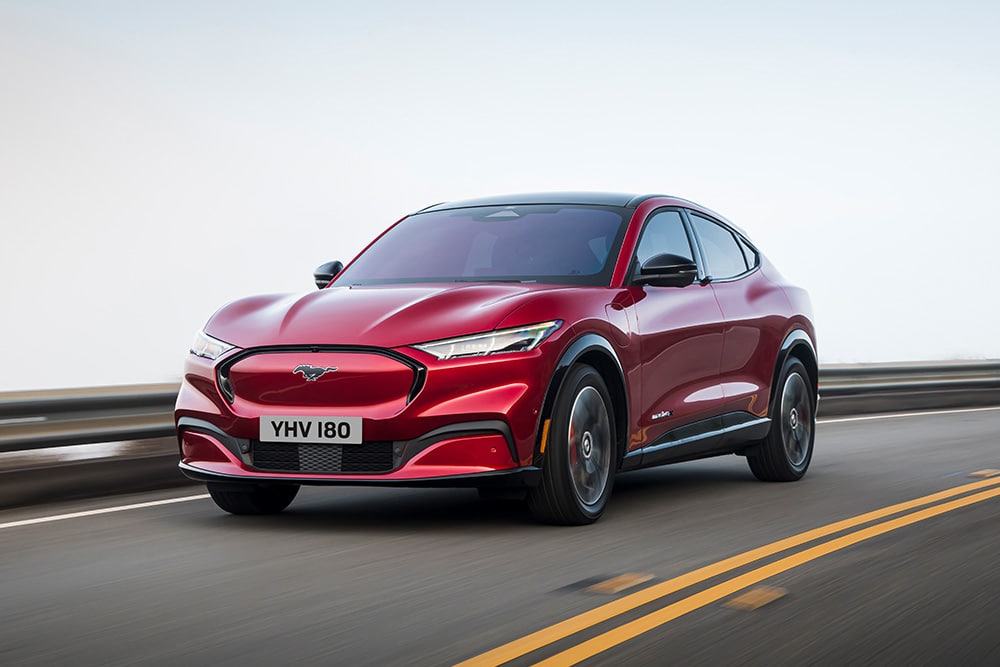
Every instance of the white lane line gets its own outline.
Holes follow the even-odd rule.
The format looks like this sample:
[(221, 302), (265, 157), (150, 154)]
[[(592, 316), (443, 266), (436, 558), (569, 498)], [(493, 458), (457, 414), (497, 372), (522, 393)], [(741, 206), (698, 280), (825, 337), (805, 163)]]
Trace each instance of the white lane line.
[(0, 529), (4, 529), (71, 519), (118, 512), (177, 503), (206, 499), (210, 497), (208, 493), (198, 495), (186, 496), (161, 500), (92, 510), (14, 521), (0, 524)]
[(886, 414), (852, 417), (819, 419), (816, 423), (831, 423), (844, 422), (863, 421), (920, 416), (927, 416), (990, 411), (1000, 410), (1000, 406), (932, 411), (927, 411), (903, 413), (890, 413)]

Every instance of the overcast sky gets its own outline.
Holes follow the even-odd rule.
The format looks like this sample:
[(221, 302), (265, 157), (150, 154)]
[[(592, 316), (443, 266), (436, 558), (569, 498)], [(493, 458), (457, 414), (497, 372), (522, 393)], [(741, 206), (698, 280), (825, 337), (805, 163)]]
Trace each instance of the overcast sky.
[(310, 290), (312, 268), (329, 259), (348, 260), (374, 235), (406, 212), (443, 200), (510, 192), (579, 189), (675, 194), (708, 205), (746, 230), (788, 277), (811, 290), (823, 362), (1000, 358), (1000, 227), (996, 205), (1000, 167), (1000, 2), (986, 2), (568, 2), (51, 2), (0, 0), (0, 272), (3, 320), (0, 350), (0, 390), (177, 380), (193, 334), (223, 302), (253, 293)]

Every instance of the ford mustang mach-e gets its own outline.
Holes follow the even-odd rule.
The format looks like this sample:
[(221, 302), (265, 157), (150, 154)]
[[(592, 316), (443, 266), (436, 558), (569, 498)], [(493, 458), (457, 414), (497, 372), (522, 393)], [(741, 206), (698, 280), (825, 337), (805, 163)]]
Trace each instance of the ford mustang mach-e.
[(519, 488), (539, 520), (581, 525), (598, 519), (605, 510), (617, 475), (633, 469), (724, 454), (744, 455), (754, 476), (767, 481), (795, 481), (804, 475), (812, 457), (818, 392), (815, 336), (807, 293), (788, 283), (745, 233), (706, 207), (672, 196), (592, 193), (544, 193), (445, 203), (423, 208), (391, 226), (346, 266), (333, 261), (316, 269), (317, 291), (250, 297), (226, 305), (209, 320), (189, 351), (175, 413), (183, 473), (204, 483), (220, 508), (236, 514), (278, 513), (292, 501), (301, 485), (468, 486), (488, 495)]

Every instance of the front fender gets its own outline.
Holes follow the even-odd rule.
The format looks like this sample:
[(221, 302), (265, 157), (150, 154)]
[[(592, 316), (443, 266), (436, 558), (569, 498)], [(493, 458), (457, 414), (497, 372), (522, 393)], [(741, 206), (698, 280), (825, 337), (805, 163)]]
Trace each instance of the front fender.
[(624, 371), (614, 347), (606, 338), (596, 333), (587, 333), (574, 340), (565, 350), (556, 364), (548, 385), (539, 419), (533, 461), (533, 465), (541, 466), (548, 433), (548, 423), (551, 418), (557, 393), (569, 369), (578, 362), (588, 363), (595, 367), (604, 379), (612, 398), (615, 415), (616, 434), (619, 445), (619, 462), (624, 452), (624, 444), (627, 440), (628, 404)]

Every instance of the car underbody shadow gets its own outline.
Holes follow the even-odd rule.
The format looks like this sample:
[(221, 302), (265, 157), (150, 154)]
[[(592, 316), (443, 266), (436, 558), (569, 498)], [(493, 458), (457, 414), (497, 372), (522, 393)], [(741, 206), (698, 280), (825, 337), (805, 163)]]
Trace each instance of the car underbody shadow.
[[(243, 525), (265, 527), (269, 530), (335, 529), (340, 531), (388, 533), (404, 530), (464, 531), (472, 527), (524, 527), (552, 528), (535, 522), (528, 510), (526, 501), (515, 492), (478, 494), (475, 489), (437, 489), (305, 486), (290, 506), (283, 513), (267, 516), (232, 516), (221, 512), (211, 517), (213, 521), (237, 522)], [(643, 507), (663, 507), (721, 495), (739, 497), (749, 484), (758, 485), (741, 457), (722, 457), (618, 474), (610, 505), (615, 515), (644, 513)]]

